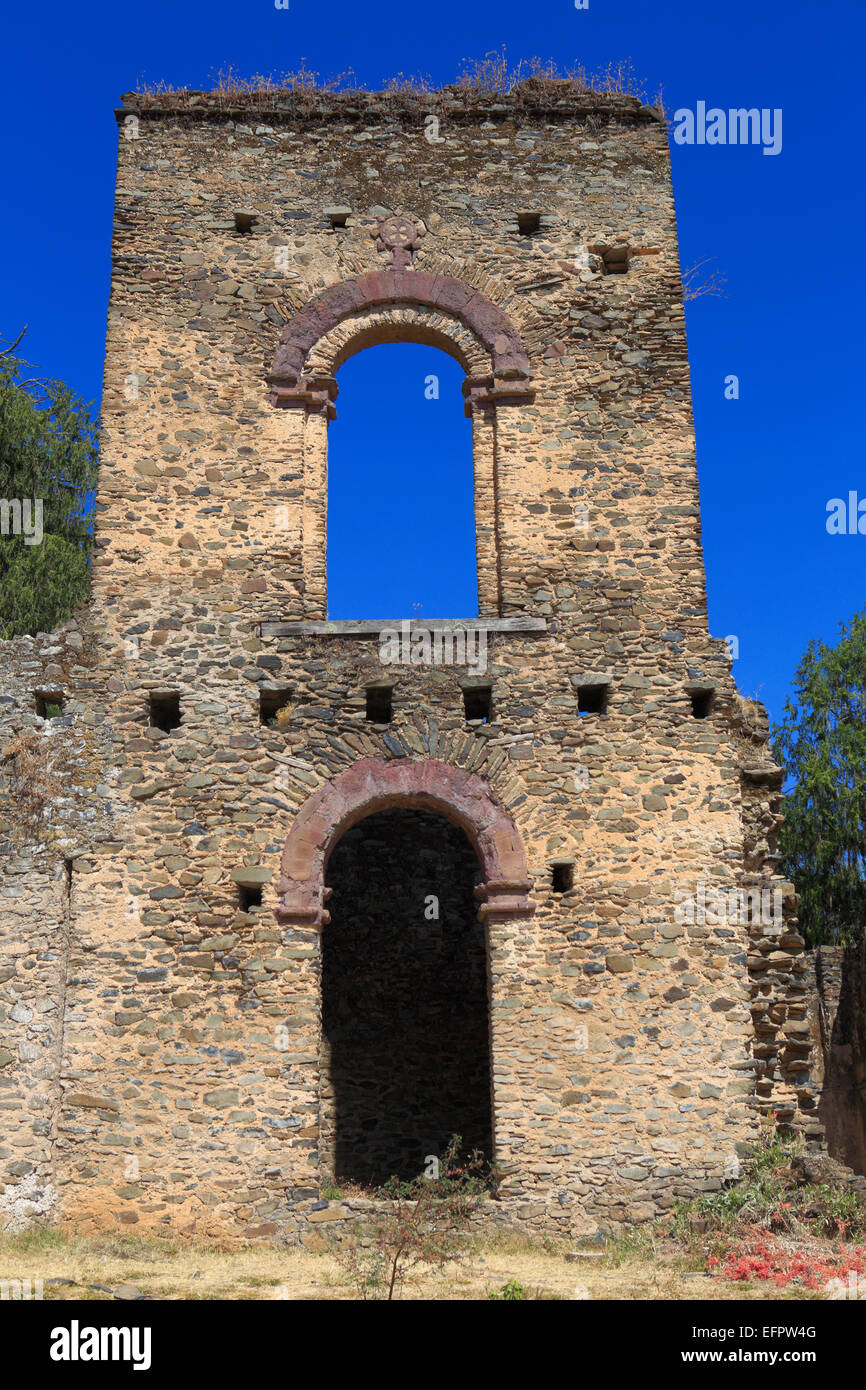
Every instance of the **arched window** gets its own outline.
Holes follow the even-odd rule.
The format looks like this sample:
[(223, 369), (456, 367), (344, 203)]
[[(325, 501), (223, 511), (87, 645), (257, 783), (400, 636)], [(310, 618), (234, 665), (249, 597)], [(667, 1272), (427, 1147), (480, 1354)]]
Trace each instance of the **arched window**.
[(351, 357), (338, 371), (338, 415), (328, 428), (327, 587), (329, 618), (464, 618), (478, 615), (472, 427), (464, 412), (463, 369), (449, 354), (428, 344), (401, 342), (372, 346)]
[[(329, 425), (337, 418), (335, 373), (361, 351), (396, 344), (411, 344), (444, 350), (461, 366), (465, 414), (471, 417), (475, 549), (477, 566), (477, 615), (483, 617), (502, 615), (503, 608), (522, 607), (525, 563), (517, 538), (510, 540), (501, 523), (499, 489), (501, 476), (525, 466), (522, 407), (534, 400), (528, 357), (508, 316), (480, 292), (448, 277), (407, 271), (373, 275), (331, 285), (296, 314), (284, 327), (268, 378), (271, 404), (289, 411), (282, 443), (289, 478), (300, 481), (300, 506), (291, 509), (281, 539), (281, 551), (299, 553), (302, 578), (302, 602), (305, 618), (319, 620), (345, 610), (345, 597), (327, 598), (327, 517)], [(375, 432), (382, 434), (387, 418), (399, 418), (403, 408), (393, 383), (377, 372), (369, 393), (379, 417)], [(404, 482), (392, 505), (403, 497), (419, 438), (398, 455)], [(440, 596), (435, 602), (443, 617), (465, 617), (451, 607), (457, 601)], [(440, 377), (440, 401), (419, 399), (418, 404), (443, 404), (442, 370), (421, 373)], [(424, 517), (413, 517), (409, 524), (423, 527)], [(423, 418), (421, 438), (425, 438), (430, 424)], [(358, 595), (349, 606), (357, 616)], [(426, 599), (411, 597), (409, 605)]]

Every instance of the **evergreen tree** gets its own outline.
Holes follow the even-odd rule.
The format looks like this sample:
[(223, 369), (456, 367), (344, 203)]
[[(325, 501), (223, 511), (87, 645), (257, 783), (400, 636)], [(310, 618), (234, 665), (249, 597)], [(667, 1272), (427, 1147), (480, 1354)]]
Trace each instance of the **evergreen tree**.
[[(97, 426), (86, 407), (63, 382), (27, 380), (25, 363), (6, 352), (0, 355), (0, 638), (51, 630), (69, 617), (75, 606), (88, 598), (92, 539), (88, 507), (97, 477)], [(42, 501), (41, 523), (36, 505)]]
[(783, 721), (775, 731), (774, 753), (793, 783), (784, 799), (785, 821), (779, 839), (783, 870), (794, 884), (800, 897), (800, 924), (808, 944), (853, 942), (862, 934), (866, 920), (866, 610), (855, 615), (848, 626), (840, 625), (841, 636), (835, 647), (812, 641), (802, 659), (795, 675), (796, 701), (786, 701)]

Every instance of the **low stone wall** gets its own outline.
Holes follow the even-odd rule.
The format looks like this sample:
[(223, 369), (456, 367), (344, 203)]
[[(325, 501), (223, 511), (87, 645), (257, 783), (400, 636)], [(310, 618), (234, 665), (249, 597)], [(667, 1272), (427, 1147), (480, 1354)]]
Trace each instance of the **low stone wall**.
[(0, 1198), (0, 1224), (9, 1224), (14, 1231), (26, 1224), (29, 1216), (50, 1214), (56, 1201), (55, 1172), (60, 1065), (68, 952), (69, 906), (67, 878), (11, 860), (4, 865), (0, 920), (0, 1024), (3, 1028), (0, 1049), (0, 1107), (3, 1117), (0, 1129), (0, 1160), (6, 1185)]

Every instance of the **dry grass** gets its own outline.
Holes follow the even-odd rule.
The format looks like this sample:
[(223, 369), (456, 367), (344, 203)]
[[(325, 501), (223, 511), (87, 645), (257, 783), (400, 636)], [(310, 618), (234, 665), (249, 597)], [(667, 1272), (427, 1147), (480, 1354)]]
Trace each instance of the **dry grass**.
[(11, 761), (14, 771), (14, 779), (12, 789), (16, 813), (24, 825), (31, 830), (40, 828), (47, 807), (55, 793), (55, 783), (49, 768), (48, 747), (41, 736), (33, 729), (27, 729), (16, 736), (11, 743), (0, 751), (0, 765)]
[[(132, 1286), (148, 1297), (163, 1300), (347, 1300), (354, 1297), (330, 1254), (260, 1245), (228, 1250), (208, 1245), (122, 1235), (82, 1238), (48, 1228), (13, 1237), (0, 1237), (0, 1279), (42, 1279), (45, 1300), (109, 1300), (120, 1286)], [(700, 1298), (709, 1300), (803, 1298), (803, 1291), (781, 1291), (772, 1286), (725, 1282), (689, 1268), (681, 1252), (640, 1238), (630, 1244), (616, 1243), (600, 1254), (572, 1262), (543, 1242), (508, 1233), (474, 1240), (463, 1256), (443, 1274), (422, 1274), (408, 1286), (403, 1297), (416, 1300), (488, 1300), (489, 1293), (516, 1279), (532, 1299), (675, 1300)], [(51, 1278), (70, 1282), (49, 1285)]]
[[(552, 59), (530, 58), (511, 63), (504, 44), (500, 50), (489, 51), (481, 59), (465, 59), (451, 90), (462, 90), (466, 96), (499, 94), (532, 101), (544, 96), (558, 96), (567, 88), (576, 93), (633, 97), (647, 102), (646, 86), (636, 74), (631, 59), (619, 60), (594, 73), (577, 61), (562, 68)], [(301, 108), (314, 106), (318, 95), (331, 92), (348, 98), (375, 90), (359, 85), (352, 70), (327, 78), (307, 67), (304, 59), (299, 69), (281, 73), (255, 74), (245, 77), (230, 65), (212, 73), (209, 93), (219, 107), (266, 107), (269, 101), (290, 99)], [(426, 74), (408, 75), (401, 72), (384, 79), (380, 90), (412, 100), (440, 92), (444, 89)], [(177, 104), (185, 105), (192, 94), (187, 88), (175, 86), (162, 80), (154, 83), (140, 78), (134, 92), (140, 95), (177, 98)], [(660, 90), (654, 104), (662, 106)]]
[(551, 91), (568, 84), (574, 91), (617, 96), (627, 95), (646, 101), (646, 86), (636, 75), (631, 58), (609, 63), (604, 69), (594, 73), (577, 61), (561, 69), (554, 59), (543, 60), (536, 56), (511, 65), (504, 44), (501, 50), (488, 52), (482, 59), (466, 59), (457, 79), (457, 85), (471, 90), (507, 94), (523, 84), (537, 92)]

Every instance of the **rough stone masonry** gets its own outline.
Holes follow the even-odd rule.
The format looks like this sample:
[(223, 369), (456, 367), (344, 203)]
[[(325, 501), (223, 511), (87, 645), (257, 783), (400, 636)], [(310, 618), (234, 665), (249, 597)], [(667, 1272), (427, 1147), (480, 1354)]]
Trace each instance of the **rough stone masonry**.
[[(130, 95), (118, 115), (120, 133), (92, 601), (59, 631), (4, 643), (0, 663), (0, 914), (0, 1211), (13, 1227), (45, 1214), (81, 1230), (120, 1227), (316, 1242), (318, 1223), (343, 1220), (354, 1208), (327, 1195), (341, 1179), (420, 1170), (461, 1125), (505, 1175), (492, 1209), (510, 1222), (578, 1235), (648, 1218), (732, 1178), (767, 1114), (821, 1146), (803, 946), (775, 850), (781, 775), (769, 756), (764, 710), (737, 695), (725, 641), (709, 637), (686, 341), (666, 127), (657, 111), (636, 101), (530, 80), (505, 97), (449, 88), (435, 94), (265, 94), (234, 110), (215, 94)], [(403, 339), (440, 347), (462, 365), (472, 432), (479, 608), (453, 619), (486, 629), (487, 672), (423, 661), (383, 666), (374, 622), (327, 622), (327, 447), (339, 366), (358, 350)], [(715, 916), (699, 906), (712, 889), (742, 895), (752, 912)], [(780, 891), (784, 921), (755, 908)], [(382, 374), (380, 408), (388, 411), (392, 385)]]

